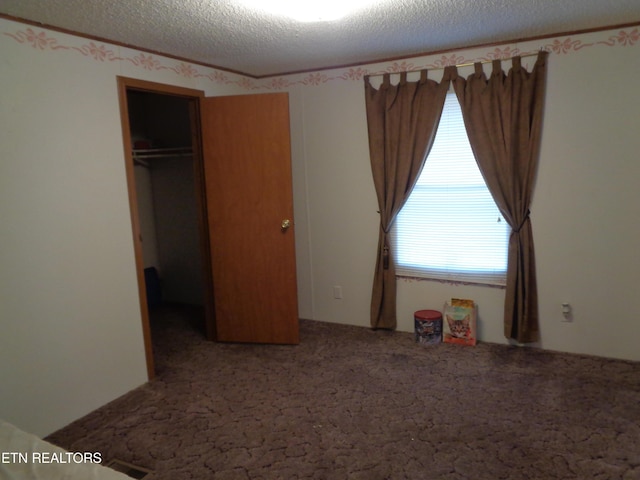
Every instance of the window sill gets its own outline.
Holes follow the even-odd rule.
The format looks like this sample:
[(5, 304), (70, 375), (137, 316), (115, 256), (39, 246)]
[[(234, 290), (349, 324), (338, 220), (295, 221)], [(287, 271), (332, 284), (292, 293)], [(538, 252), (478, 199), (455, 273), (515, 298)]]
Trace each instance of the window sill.
[(420, 281), (424, 281), (435, 282), (455, 286), (463, 286), (467, 285), (488, 287), (490, 288), (505, 289), (507, 285), (499, 284), (495, 284), (484, 282), (477, 282), (466, 280), (454, 280), (435, 278), (420, 277), (397, 274), (396, 278), (408, 283)]

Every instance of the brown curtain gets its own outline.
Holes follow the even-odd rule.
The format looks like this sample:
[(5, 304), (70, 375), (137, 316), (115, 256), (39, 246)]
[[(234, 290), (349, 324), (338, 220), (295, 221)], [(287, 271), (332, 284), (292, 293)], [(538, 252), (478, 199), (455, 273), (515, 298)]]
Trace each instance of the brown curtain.
[(492, 75), (487, 79), (479, 63), (475, 65), (475, 72), (466, 79), (460, 77), (454, 78), (454, 87), (462, 108), (463, 116), (470, 143), (479, 168), (496, 203), (512, 230), (509, 240), (507, 278), (504, 314), (504, 336), (524, 343), (537, 341), (539, 337), (537, 289), (533, 237), (529, 209), (538, 162), (546, 75), (547, 52), (540, 52), (531, 74), (521, 67), (521, 57), (513, 57), (511, 70), (505, 76), (499, 60), (494, 61)]
[(434, 140), (450, 81), (450, 75), (455, 72), (448, 68), (440, 84), (427, 78), (427, 71), (422, 71), (420, 81), (408, 83), (406, 73), (402, 73), (398, 85), (390, 85), (390, 74), (385, 74), (380, 89), (375, 89), (365, 77), (365, 92), (371, 165), (380, 214), (379, 241), (371, 304), (371, 327), (376, 328), (394, 329), (396, 325), (396, 286), (395, 269), (389, 236), (390, 229), (395, 218), (407, 199), (417, 180)]

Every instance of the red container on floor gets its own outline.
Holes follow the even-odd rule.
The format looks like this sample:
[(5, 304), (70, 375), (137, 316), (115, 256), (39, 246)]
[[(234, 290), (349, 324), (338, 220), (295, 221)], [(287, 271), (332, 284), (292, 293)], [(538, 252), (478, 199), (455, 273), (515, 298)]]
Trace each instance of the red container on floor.
[(415, 337), (417, 343), (426, 344), (436, 344), (442, 342), (442, 316), (441, 312), (434, 310), (419, 310), (414, 313)]

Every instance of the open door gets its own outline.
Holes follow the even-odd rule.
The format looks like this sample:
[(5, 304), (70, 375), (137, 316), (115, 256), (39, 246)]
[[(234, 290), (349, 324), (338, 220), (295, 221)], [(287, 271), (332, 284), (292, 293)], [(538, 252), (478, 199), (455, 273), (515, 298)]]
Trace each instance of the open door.
[(299, 328), (295, 257), (288, 97), (286, 93), (203, 98), (200, 102), (206, 206), (211, 253), (210, 257), (214, 292), (216, 335), (217, 341), (287, 344), (298, 344)]

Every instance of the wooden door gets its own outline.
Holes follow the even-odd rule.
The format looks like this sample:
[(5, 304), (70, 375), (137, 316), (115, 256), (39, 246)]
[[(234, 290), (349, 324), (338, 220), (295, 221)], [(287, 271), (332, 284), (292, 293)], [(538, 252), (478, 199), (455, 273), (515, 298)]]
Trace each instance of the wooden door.
[(215, 308), (216, 339), (220, 341), (262, 343), (296, 344), (299, 340), (290, 147), (288, 94), (284, 93), (204, 98), (201, 102), (202, 137), (207, 211)]

